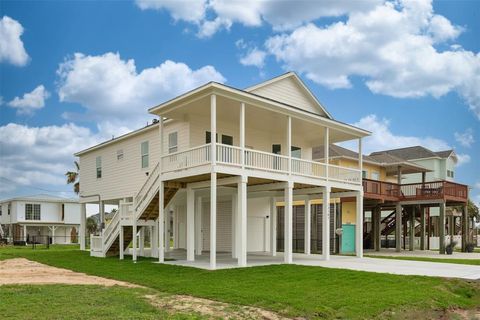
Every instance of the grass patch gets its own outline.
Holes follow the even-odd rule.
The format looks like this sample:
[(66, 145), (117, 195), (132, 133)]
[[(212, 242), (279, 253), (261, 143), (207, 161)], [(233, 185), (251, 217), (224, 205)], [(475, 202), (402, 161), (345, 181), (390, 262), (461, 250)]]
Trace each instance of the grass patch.
[(441, 258), (419, 257), (397, 256), (370, 255), (366, 256), (371, 258), (388, 259), (399, 260), (422, 261), (428, 262), (449, 263), (456, 264), (473, 265), (480, 265), (480, 259), (469, 259)]
[(406, 276), (304, 266), (288, 265), (278, 265), (211, 271), (185, 267), (153, 263), (145, 259), (135, 264), (127, 260), (120, 261), (116, 258), (91, 258), (88, 252), (55, 248), (40, 251), (12, 248), (0, 249), (0, 257), (23, 257), (50, 265), (98, 276), (130, 282), (171, 294), (184, 294), (236, 304), (254, 306), (276, 311), (288, 316), (300, 316), (310, 318), (341, 318), (356, 319), (381, 317), (387, 312), (398, 310), (417, 310), (422, 313), (434, 310), (444, 310), (448, 308), (473, 308), (480, 305), (480, 286), (479, 282), (416, 276)]
[(171, 314), (154, 307), (143, 297), (153, 290), (134, 288), (89, 286), (83, 285), (18, 285), (14, 286), (2, 286), (0, 292), (0, 313), (3, 319), (198, 319), (196, 315)]

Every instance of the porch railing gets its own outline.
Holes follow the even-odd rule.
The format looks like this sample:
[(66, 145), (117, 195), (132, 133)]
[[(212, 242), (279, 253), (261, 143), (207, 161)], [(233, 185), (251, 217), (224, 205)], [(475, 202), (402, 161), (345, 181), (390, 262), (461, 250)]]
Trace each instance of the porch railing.
[[(240, 167), (244, 166), (245, 168), (285, 174), (289, 174), (289, 165), (290, 157), (257, 150), (248, 149), (217, 143), (216, 146), (216, 162), (220, 164)], [(291, 173), (298, 175), (309, 177), (327, 179), (357, 184), (361, 184), (361, 175), (360, 170), (327, 164), (304, 159), (291, 158)], [(207, 144), (171, 154), (162, 157), (162, 172), (165, 173), (183, 170), (210, 163), (211, 151), (211, 144)], [(244, 163), (242, 165), (242, 151)]]

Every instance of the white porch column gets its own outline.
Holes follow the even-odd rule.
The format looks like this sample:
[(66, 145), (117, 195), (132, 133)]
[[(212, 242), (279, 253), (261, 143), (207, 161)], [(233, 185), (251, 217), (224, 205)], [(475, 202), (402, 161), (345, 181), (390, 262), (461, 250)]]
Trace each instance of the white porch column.
[(27, 226), (25, 225), (23, 225), (23, 242), (24, 240), (26, 244), (27, 238)]
[(173, 233), (172, 231), (173, 239), (173, 247), (174, 249), (178, 249), (178, 242), (179, 244), (178, 237), (178, 211), (176, 207), (175, 208), (173, 214)]
[(120, 226), (119, 235), (119, 259), (122, 260), (124, 259), (124, 228), (121, 224)]
[(103, 201), (100, 201), (99, 204), (100, 222), (101, 227), (100, 228), (103, 236), (103, 231), (105, 228), (105, 206)]
[(132, 249), (132, 259), (135, 263), (137, 259), (137, 231), (138, 233), (137, 226), (137, 219), (134, 218), (133, 220), (132, 233), (132, 242), (133, 240)]
[(271, 254), (272, 256), (276, 256), (277, 250), (277, 217), (276, 202), (274, 197), (270, 197), (270, 237), (271, 235), (270, 246)]
[(329, 162), (329, 128), (327, 127), (325, 127), (324, 134), (324, 162), (326, 165), (325, 172), (325, 176), (328, 181), (329, 175), (329, 170), (328, 166)]
[(56, 226), (52, 226), (51, 228), (52, 234), (52, 244), (55, 244), (55, 231), (57, 227)]
[(292, 241), (293, 237), (292, 238), (293, 226), (293, 182), (288, 180), (288, 185), (285, 189), (284, 204), (285, 202), (284, 219), (285, 230), (284, 232), (285, 236), (284, 237), (284, 263), (292, 263), (293, 259), (292, 258), (293, 253), (292, 252), (292, 245), (293, 245)]
[(87, 204), (84, 203), (80, 204), (80, 223), (79, 236), (80, 246), (80, 250), (85, 250), (86, 248), (86, 205)]
[(237, 204), (238, 198), (238, 191), (237, 194), (232, 194), (232, 204), (231, 231), (232, 229), (231, 236), (231, 248), (232, 258), (236, 259), (238, 257), (237, 252), (237, 247), (238, 243), (237, 241), (238, 237), (237, 233), (237, 212), (238, 202)]
[(191, 187), (187, 187), (187, 232), (187, 261), (195, 261), (195, 192)]
[(322, 253), (325, 260), (330, 260), (330, 197), (331, 187), (325, 187), (323, 192), (322, 215)]
[(157, 220), (154, 226), (151, 227), (151, 257), (155, 257), (158, 258), (158, 220)]
[(356, 196), (356, 224), (355, 241), (356, 245), (355, 246), (356, 256), (360, 258), (364, 257), (363, 256), (363, 191), (358, 191), (357, 195)]
[(210, 202), (210, 269), (216, 269), (216, 237), (217, 203), (217, 173), (212, 171), (211, 175), (211, 179)]
[(216, 139), (217, 135), (216, 126), (216, 95), (211, 95), (211, 147), (211, 160), (212, 166), (216, 166)]
[(242, 166), (243, 169), (245, 165), (245, 154), (244, 150), (245, 146), (245, 104), (241, 102), (240, 113), (240, 129), (239, 146), (241, 149), (240, 158)]
[(195, 212), (195, 247), (196, 255), (201, 255), (202, 253), (203, 248), (202, 225), (202, 197), (197, 197), (195, 203), (196, 207)]
[(139, 252), (140, 256), (145, 256), (144, 252), (145, 244), (145, 227), (141, 227), (141, 229), (139, 231)]
[(287, 153), (286, 153), (288, 157), (288, 172), (291, 176), (291, 165), (292, 161), (291, 157), (292, 141), (292, 125), (291, 118), (289, 115), (287, 118), (287, 139), (286, 143), (287, 147)]
[(237, 196), (237, 203), (238, 205), (237, 214), (239, 218), (239, 224), (238, 228), (239, 236), (239, 243), (237, 255), (238, 257), (238, 264), (241, 268), (247, 265), (247, 188), (248, 176), (242, 176), (237, 188), (238, 195)]
[(358, 157), (359, 168), (361, 176), (361, 178), (363, 177), (363, 173), (362, 172), (363, 168), (363, 164), (362, 147), (362, 138), (359, 138), (358, 141)]
[(160, 263), (164, 263), (164, 208), (164, 182), (160, 180), (159, 183), (159, 207), (158, 228), (158, 258)]
[(312, 254), (311, 253), (311, 201), (312, 200), (308, 199), (305, 202), (305, 226), (304, 233), (305, 231), (304, 238), (304, 253), (308, 255)]

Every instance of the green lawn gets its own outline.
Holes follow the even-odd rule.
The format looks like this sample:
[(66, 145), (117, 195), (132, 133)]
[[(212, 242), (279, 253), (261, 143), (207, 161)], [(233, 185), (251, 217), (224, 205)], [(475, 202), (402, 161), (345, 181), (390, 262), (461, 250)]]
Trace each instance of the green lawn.
[(152, 290), (135, 288), (90, 286), (82, 285), (18, 285), (16, 286), (2, 286), (0, 292), (0, 314), (3, 319), (193, 319), (198, 317), (179, 314), (173, 315), (154, 307), (143, 297), (148, 294), (152, 294)]
[(451, 258), (453, 259), (445, 258), (438, 258), (420, 257), (416, 257), (396, 256), (392, 256), (372, 255), (368, 255), (367, 257), (375, 258), (388, 259), (400, 260), (423, 261), (429, 262), (450, 263), (454, 264), (475, 265), (480, 265), (480, 259), (461, 259)]
[(288, 265), (278, 265), (249, 268), (211, 271), (176, 266), (157, 264), (145, 259), (135, 264), (128, 260), (121, 261), (116, 258), (91, 258), (87, 252), (54, 247), (49, 250), (39, 250), (8, 248), (0, 249), (0, 258), (23, 257), (50, 265), (142, 285), (163, 292), (173, 294), (185, 294), (237, 304), (255, 306), (279, 312), (289, 316), (301, 316), (311, 318), (346, 318), (353, 319), (378, 317), (383, 318), (391, 314), (402, 315), (415, 313), (424, 315), (434, 311), (456, 308), (472, 309), (480, 305), (480, 282), (414, 276), (404, 276), (315, 267)]

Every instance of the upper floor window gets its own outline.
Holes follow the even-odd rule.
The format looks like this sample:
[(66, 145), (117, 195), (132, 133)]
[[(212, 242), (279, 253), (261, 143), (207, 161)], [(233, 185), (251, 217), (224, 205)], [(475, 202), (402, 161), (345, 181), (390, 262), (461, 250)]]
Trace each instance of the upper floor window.
[(149, 142), (147, 141), (141, 143), (141, 164), (142, 168), (147, 168), (149, 165)]
[[(206, 141), (207, 145), (209, 143), (211, 143), (211, 133), (210, 131), (206, 131)], [(218, 142), (218, 132), (216, 135), (216, 142)]]
[(362, 178), (364, 179), (368, 178), (367, 177), (368, 172), (366, 170), (362, 170)]
[(379, 173), (374, 171), (372, 171), (371, 174), (371, 179), (379, 181), (377, 180), (381, 180), (379, 178)]
[(291, 154), (292, 158), (299, 158), (300, 160), (301, 156), (301, 148), (299, 147), (292, 146), (291, 149)]
[(454, 172), (451, 170), (447, 170), (447, 177), (454, 178)]
[(7, 215), (10, 215), (11, 213), (11, 204), (8, 204), (7, 211)]
[(2, 216), (2, 206), (0, 204), (0, 216)]
[(123, 149), (119, 149), (118, 151), (117, 149), (117, 159), (118, 161), (123, 159), (124, 158), (124, 154)]
[(174, 153), (178, 151), (178, 134), (177, 132), (173, 132), (169, 134), (168, 139), (168, 152), (170, 153)]
[(97, 156), (96, 159), (96, 176), (97, 178), (101, 178), (102, 176), (102, 160), (101, 156)]
[(28, 220), (41, 220), (41, 209), (40, 204), (26, 204), (25, 207), (25, 219)]

